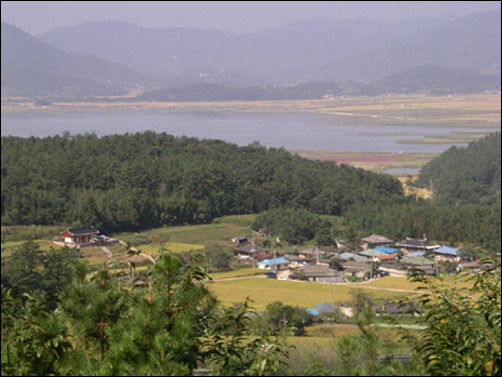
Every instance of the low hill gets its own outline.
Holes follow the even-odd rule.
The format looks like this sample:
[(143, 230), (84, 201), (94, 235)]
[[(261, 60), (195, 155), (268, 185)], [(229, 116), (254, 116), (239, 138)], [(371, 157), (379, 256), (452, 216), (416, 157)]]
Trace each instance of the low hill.
[(32, 224), (79, 223), (83, 226), (94, 225), (107, 231), (128, 230), (187, 223), (204, 223), (222, 215), (258, 213), (270, 208), (285, 207), (304, 208), (316, 213), (338, 215), (344, 212), (355, 203), (370, 201), (384, 204), (391, 200), (406, 200), (400, 183), (389, 175), (382, 175), (343, 165), (305, 159), (284, 150), (252, 145), (242, 147), (216, 140), (202, 140), (149, 132), (99, 137), (92, 134), (71, 136), (67, 133), (61, 137), (33, 138), (1, 137), (2, 153), (2, 224)]
[(199, 83), (182, 87), (166, 89), (158, 89), (146, 92), (133, 100), (143, 101), (251, 101), (280, 100), (319, 99), (325, 96), (355, 95), (362, 96), (372, 96), (390, 93), (405, 94), (426, 94), (437, 95), (477, 93), (488, 91), (497, 91), (501, 90), (500, 76), (488, 75), (462, 70), (454, 70), (434, 65), (427, 65), (390, 75), (380, 80), (367, 84), (356, 82), (309, 82), (293, 86), (265, 87), (256, 86), (246, 87), (234, 87), (211, 83)]
[(429, 64), (390, 75), (384, 78), (367, 85), (365, 90), (368, 94), (373, 93), (377, 94), (390, 93), (415, 94), (422, 94), (441, 95), (459, 93), (478, 93), (486, 91), (493, 91), (501, 89), (501, 75), (490, 75), (464, 70), (455, 70), (435, 65)]
[(501, 134), (498, 132), (477, 141), (470, 143), (467, 147), (461, 148), (453, 146), (439, 156), (423, 166), (419, 175), (419, 183), (428, 187), (433, 186), (434, 201), (447, 204), (466, 203), (491, 203), (501, 199)]

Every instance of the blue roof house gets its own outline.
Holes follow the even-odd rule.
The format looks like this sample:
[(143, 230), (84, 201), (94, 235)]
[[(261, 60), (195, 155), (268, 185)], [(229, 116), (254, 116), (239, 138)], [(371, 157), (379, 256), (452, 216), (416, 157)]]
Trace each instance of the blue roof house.
[(430, 254), (437, 260), (449, 260), (460, 261), (460, 255), (458, 254), (459, 248), (442, 245), (440, 248), (433, 250)]
[(258, 261), (257, 265), (259, 269), (269, 269), (269, 270), (273, 268), (279, 270), (286, 267), (290, 264), (290, 261), (284, 258), (285, 257), (280, 257), (278, 258), (266, 259), (259, 261)]

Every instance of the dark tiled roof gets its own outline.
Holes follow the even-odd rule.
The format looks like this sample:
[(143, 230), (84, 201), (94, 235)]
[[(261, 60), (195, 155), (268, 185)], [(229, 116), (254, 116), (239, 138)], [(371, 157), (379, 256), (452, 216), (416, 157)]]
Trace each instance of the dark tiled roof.
[(337, 276), (340, 274), (338, 272), (326, 266), (320, 265), (308, 265), (301, 268), (301, 270), (304, 276), (309, 277), (332, 277)]
[(377, 235), (373, 234), (369, 236), (361, 239), (364, 241), (369, 242), (375, 244), (387, 244), (395, 242), (392, 240), (379, 235)]
[[(70, 234), (75, 235), (94, 234), (98, 234), (99, 232), (97, 229), (93, 228), (72, 228), (74, 229), (69, 229), (67, 230)], [(63, 231), (62, 233), (64, 233)]]
[(396, 243), (396, 246), (403, 247), (415, 248), (426, 249), (437, 247), (439, 247), (439, 245), (434, 245), (430, 243), (427, 239), (415, 239), (407, 237), (406, 239), (398, 243)]
[(294, 255), (288, 254), (284, 255), (284, 257), (290, 261), (306, 261), (306, 259), (302, 257)]
[[(237, 254), (241, 253), (242, 254), (251, 254), (252, 245), (251, 244), (247, 244), (247, 245), (242, 246), (234, 249), (234, 253)], [(269, 252), (269, 250), (259, 246), (255, 245), (254, 248), (254, 254), (267, 253)]]
[(306, 248), (308, 249), (303, 249), (299, 251), (298, 250), (298, 254), (311, 255), (323, 254), (326, 252), (313, 248)]

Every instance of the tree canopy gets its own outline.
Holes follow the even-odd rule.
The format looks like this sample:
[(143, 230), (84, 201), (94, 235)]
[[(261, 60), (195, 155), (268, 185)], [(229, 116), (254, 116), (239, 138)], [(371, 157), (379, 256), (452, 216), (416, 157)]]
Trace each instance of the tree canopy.
[(217, 140), (199, 140), (195, 138), (179, 137), (148, 132), (98, 137), (94, 134), (57, 136), (42, 138), (2, 137), (2, 166), (1, 211), (2, 224), (51, 224), (62, 223), (98, 227), (104, 231), (135, 230), (174, 224), (207, 222), (220, 215), (255, 213), (282, 207), (303, 208), (319, 214), (340, 215), (356, 203), (376, 202), (382, 204), (405, 199), (400, 183), (392, 177), (330, 162), (311, 161), (292, 154), (283, 149), (266, 148), (256, 143), (243, 147)]
[(444, 204), (471, 203), (492, 203), (501, 199), (501, 132), (496, 132), (470, 144), (464, 148), (453, 146), (439, 156), (423, 166), (419, 175), (419, 183), (424, 186), (432, 188), (435, 202)]

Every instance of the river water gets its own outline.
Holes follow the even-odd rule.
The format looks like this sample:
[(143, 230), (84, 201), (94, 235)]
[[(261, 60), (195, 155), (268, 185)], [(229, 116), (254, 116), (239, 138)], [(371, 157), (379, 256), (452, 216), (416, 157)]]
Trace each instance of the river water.
[[(347, 124), (344, 119), (336, 116), (313, 114), (227, 114), (138, 112), (132, 113), (33, 116), (29, 115), (1, 115), (1, 136), (38, 137), (61, 135), (67, 130), (73, 135), (93, 132), (100, 136), (115, 134), (142, 132), (149, 130), (159, 133), (164, 132), (171, 135), (223, 140), (243, 147), (255, 141), (267, 147), (282, 147), (289, 149), (406, 153), (424, 152), (431, 153), (441, 153), (454, 144), (397, 144), (398, 140), (422, 139), (425, 135), (436, 134), (449, 134), (457, 129), (450, 127), (440, 127), (428, 124), (420, 125), (387, 125)], [(463, 147), (467, 144), (455, 144)]]

